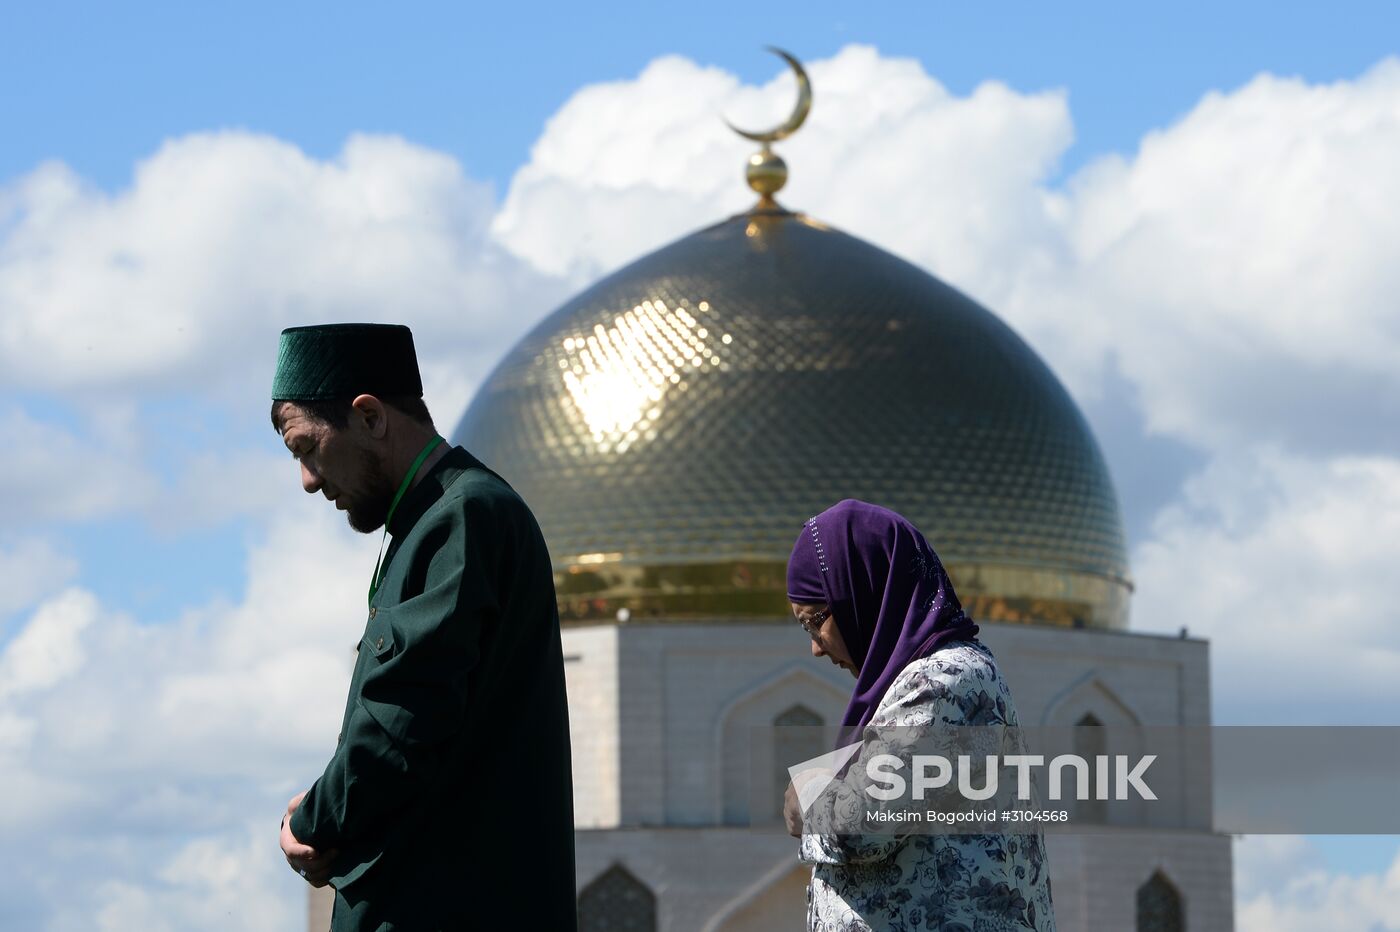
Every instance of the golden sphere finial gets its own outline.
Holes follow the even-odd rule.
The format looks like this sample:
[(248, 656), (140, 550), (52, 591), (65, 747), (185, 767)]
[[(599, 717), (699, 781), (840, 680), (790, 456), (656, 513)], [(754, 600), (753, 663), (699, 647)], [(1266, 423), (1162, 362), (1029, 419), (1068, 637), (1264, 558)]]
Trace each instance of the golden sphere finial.
[(798, 87), (798, 99), (793, 111), (785, 122), (772, 129), (760, 132), (748, 131), (736, 127), (726, 119), (726, 125), (742, 136), (762, 144), (761, 150), (750, 156), (746, 170), (746, 178), (750, 187), (760, 195), (758, 209), (777, 209), (773, 195), (786, 184), (788, 173), (785, 161), (770, 149), (771, 143), (787, 138), (800, 128), (811, 109), (812, 97), (810, 81), (800, 62), (786, 51), (770, 46), (769, 50), (786, 60), (796, 76)]
[(746, 179), (750, 187), (761, 196), (760, 207), (777, 207), (772, 196), (786, 184), (788, 173), (785, 161), (765, 145), (762, 149), (749, 157), (746, 169)]

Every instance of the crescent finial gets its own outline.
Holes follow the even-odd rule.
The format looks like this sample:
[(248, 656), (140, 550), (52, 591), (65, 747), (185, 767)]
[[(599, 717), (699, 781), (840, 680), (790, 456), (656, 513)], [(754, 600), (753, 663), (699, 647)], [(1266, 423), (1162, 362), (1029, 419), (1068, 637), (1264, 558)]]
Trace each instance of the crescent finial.
[(769, 46), (768, 50), (784, 59), (794, 72), (798, 86), (798, 98), (793, 110), (787, 120), (775, 128), (761, 132), (748, 131), (736, 127), (725, 118), (725, 124), (740, 135), (761, 144), (761, 150), (750, 157), (746, 172), (746, 179), (750, 187), (761, 196), (756, 209), (762, 211), (781, 210), (772, 196), (786, 184), (787, 168), (784, 160), (770, 149), (771, 144), (789, 137), (801, 127), (811, 109), (812, 99), (810, 80), (800, 62), (791, 54), (777, 47)]
[(798, 86), (798, 97), (792, 113), (785, 122), (770, 130), (759, 132), (745, 130), (735, 126), (726, 119), (724, 121), (732, 130), (744, 137), (766, 146), (789, 137), (801, 127), (811, 109), (812, 99), (810, 80), (802, 65), (794, 56), (782, 49), (769, 45), (767, 49), (785, 60), (794, 72)]

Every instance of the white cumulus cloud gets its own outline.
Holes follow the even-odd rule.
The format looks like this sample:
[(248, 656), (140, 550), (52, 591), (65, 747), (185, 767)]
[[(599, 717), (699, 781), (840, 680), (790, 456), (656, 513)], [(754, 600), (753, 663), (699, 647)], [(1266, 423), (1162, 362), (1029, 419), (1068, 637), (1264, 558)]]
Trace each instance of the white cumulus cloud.
[[(264, 421), (279, 330), (294, 324), (363, 320), (403, 322), (415, 328), (428, 401), (444, 431), (454, 426), (471, 393), (512, 340), (565, 293), (563, 284), (533, 270), (493, 242), (488, 229), (495, 207), (489, 187), (465, 176), (457, 159), (390, 136), (353, 136), (334, 160), (319, 160), (278, 139), (230, 130), (172, 139), (137, 166), (131, 187), (112, 194), (91, 188), (60, 163), (46, 164), (0, 188), (0, 384), (66, 405), (59, 416), (21, 400), (0, 408), (0, 425), (11, 439), (0, 456), (7, 514), (20, 523), (96, 520), (136, 512), (165, 529), (206, 526), (258, 511), (268, 499), (273, 472), (247, 437), (249, 425)], [(190, 437), (208, 437), (207, 424), (224, 425), (216, 454), (189, 449)]]
[[(332, 748), (364, 614), (363, 594), (378, 541), (352, 533), (321, 500), (303, 496), (249, 554), (248, 585), (236, 605), (212, 601), (167, 624), (150, 625), (106, 608), (91, 594), (74, 589), (44, 601), (0, 656), (0, 788), (9, 804), (0, 811), (0, 898), (28, 903), (60, 927), (90, 928), (95, 915), (101, 928), (280, 928), (289, 914), (300, 896), (300, 883), (271, 883), (278, 857), (273, 824), (288, 798), (314, 781)], [(78, 891), (54, 884), (55, 872), (85, 879)]]
[(1322, 929), (1392, 932), (1400, 929), (1400, 850), (1389, 865), (1376, 872), (1353, 874), (1328, 871), (1306, 839), (1299, 836), (1250, 836), (1242, 838), (1235, 847), (1237, 877), (1240, 882), (1236, 898), (1236, 928), (1241, 932), (1315, 932)]
[(1068, 363), (1111, 352), (1138, 389), (1149, 426), (1208, 448), (1267, 440), (1302, 450), (1400, 450), (1394, 433), (1376, 429), (1400, 417), (1400, 332), (1393, 297), (1400, 282), (1391, 244), (1400, 240), (1400, 176), (1388, 168), (1400, 146), (1400, 59), (1385, 60), (1357, 79), (1321, 85), (1263, 75), (1237, 90), (1211, 93), (1177, 123), (1147, 136), (1134, 158), (1108, 157), (1078, 173), (1061, 199), (1064, 262), (1006, 305), (1017, 321), (1045, 337), (1052, 355)]
[(98, 885), (91, 899), (86, 895), (58, 909), (48, 927), (54, 931), (98, 929), (103, 932), (205, 930), (245, 930), (294, 929), (303, 925), (305, 908), (297, 896), (305, 885), (288, 871), (262, 823), (251, 823), (227, 831), (199, 837), (168, 853), (155, 878), (134, 880), (108, 880)]
[[(831, 59), (808, 63), (816, 103), (805, 128), (777, 148), (789, 164), (791, 182), (778, 199), (963, 281), (1007, 280), (1047, 234), (1045, 199), (1037, 185), (1073, 137), (1062, 93), (1022, 94), (991, 81), (966, 98), (954, 97), (914, 60), (885, 58), (868, 46), (848, 46)], [(527, 165), (518, 171), (493, 226), (502, 243), (543, 270), (584, 282), (685, 232), (745, 209), (757, 199), (742, 181), (746, 157), (757, 146), (731, 133), (720, 117), (749, 128), (777, 122), (792, 107), (795, 81), (785, 72), (761, 88), (743, 85), (731, 75), (672, 56), (656, 60), (634, 80), (589, 86), (579, 92), (550, 120)]]
[(96, 600), (88, 593), (74, 588), (45, 603), (0, 654), (0, 701), (16, 696), (50, 688), (79, 672), (87, 658), (81, 638), (83, 632), (95, 621), (98, 611)]
[[(1316, 460), (1267, 451), (1233, 460), (1219, 460), (1188, 484), (1184, 497), (1158, 516), (1150, 539), (1134, 553), (1136, 627), (1173, 632), (1183, 625), (1211, 640), (1216, 721), (1240, 724), (1391, 724), (1400, 696), (1400, 608), (1395, 604), (1393, 568), (1400, 563), (1400, 459), (1374, 456)], [(1325, 672), (1339, 657), (1345, 665), (1344, 677)]]
[(52, 540), (42, 537), (19, 539), (10, 546), (0, 547), (0, 579), (5, 583), (0, 588), (0, 618), (25, 608), (54, 591), (72, 579), (79, 571), (78, 562)]
[(13, 526), (50, 526), (60, 522), (82, 522), (109, 517), (148, 499), (160, 484), (141, 463), (141, 452), (131, 437), (121, 438), (99, 428), (78, 428), (35, 417), (18, 405), (0, 406), (0, 429), (9, 440), (0, 450), (0, 487), (4, 488), (6, 516)]
[(113, 195), (89, 188), (61, 164), (46, 165), (6, 186), (0, 198), (0, 355), (5, 383), (33, 390), (78, 393), (115, 389), (125, 394), (195, 392), (205, 396), (262, 397), (270, 383), (277, 333), (284, 326), (337, 320), (390, 320), (416, 325), (428, 339), (425, 356), (452, 355), (460, 366), (487, 366), (521, 325), (521, 315), (542, 312), (553, 295), (550, 285), (492, 244), (486, 229), (495, 208), (488, 186), (465, 177), (456, 159), (389, 136), (354, 136), (331, 162), (314, 159), (284, 141), (242, 132), (218, 132), (173, 139), (137, 167), (132, 187)]

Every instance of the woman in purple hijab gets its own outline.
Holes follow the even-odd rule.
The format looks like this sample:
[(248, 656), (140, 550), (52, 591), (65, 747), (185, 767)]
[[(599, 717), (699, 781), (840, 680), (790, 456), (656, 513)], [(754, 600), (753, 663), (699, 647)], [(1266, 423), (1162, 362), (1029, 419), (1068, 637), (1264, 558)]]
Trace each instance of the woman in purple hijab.
[[(794, 615), (812, 640), (811, 652), (850, 671), (857, 681), (843, 718), (841, 743), (879, 741), (876, 728), (908, 729), (1017, 724), (1014, 704), (989, 650), (976, 637), (979, 628), (963, 611), (939, 558), (916, 527), (894, 511), (855, 500), (844, 500), (809, 520), (800, 532), (788, 564), (787, 587)], [(1037, 833), (988, 835), (906, 834), (861, 835), (805, 833), (796, 788), (790, 788), (784, 814), (792, 834), (801, 838), (800, 858), (814, 867), (809, 890), (807, 928), (813, 932), (852, 932), (870, 929), (927, 929), (969, 932), (975, 929), (1056, 929), (1042, 837)], [(824, 792), (816, 804), (832, 805), (833, 794)]]

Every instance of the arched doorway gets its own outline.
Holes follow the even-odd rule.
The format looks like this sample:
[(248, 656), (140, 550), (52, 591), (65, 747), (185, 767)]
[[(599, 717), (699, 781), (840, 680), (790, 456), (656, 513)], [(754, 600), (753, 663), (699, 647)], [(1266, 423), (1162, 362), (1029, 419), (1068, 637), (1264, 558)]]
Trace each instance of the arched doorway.
[(580, 891), (578, 899), (579, 932), (654, 932), (657, 928), (656, 898), (647, 886), (620, 864), (615, 864)]
[(1158, 869), (1138, 890), (1136, 896), (1136, 932), (1181, 932), (1185, 929), (1182, 899), (1179, 889)]

